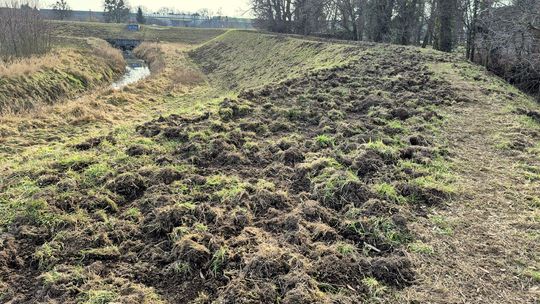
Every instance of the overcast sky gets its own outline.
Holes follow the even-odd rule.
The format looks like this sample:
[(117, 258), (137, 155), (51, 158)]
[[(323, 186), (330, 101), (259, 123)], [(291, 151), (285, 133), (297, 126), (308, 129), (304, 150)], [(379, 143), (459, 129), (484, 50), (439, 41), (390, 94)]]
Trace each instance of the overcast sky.
[[(239, 16), (250, 17), (249, 6), (249, 0), (168, 0), (128, 0), (128, 3), (133, 7), (142, 6), (156, 12), (161, 7), (173, 7), (180, 11), (191, 12), (195, 12), (203, 8), (207, 8), (215, 12), (221, 9), (224, 15), (231, 16)], [(73, 10), (84, 10), (103, 11), (103, 0), (66, 0)], [(41, 0), (41, 7), (50, 7), (56, 0)]]

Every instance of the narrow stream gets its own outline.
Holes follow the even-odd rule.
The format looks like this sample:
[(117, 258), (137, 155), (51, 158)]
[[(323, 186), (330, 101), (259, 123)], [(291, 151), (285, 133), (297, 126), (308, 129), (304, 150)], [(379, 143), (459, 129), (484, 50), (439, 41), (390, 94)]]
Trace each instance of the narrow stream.
[(144, 60), (136, 58), (131, 51), (125, 51), (124, 55), (127, 65), (125, 74), (117, 81), (112, 84), (112, 89), (118, 90), (128, 85), (139, 81), (147, 77), (151, 74), (150, 70), (148, 66)]

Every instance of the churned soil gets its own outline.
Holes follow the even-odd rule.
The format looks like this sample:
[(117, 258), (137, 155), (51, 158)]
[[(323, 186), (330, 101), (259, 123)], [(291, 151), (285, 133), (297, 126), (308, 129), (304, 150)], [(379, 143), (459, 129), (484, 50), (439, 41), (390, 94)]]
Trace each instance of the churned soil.
[[(17, 218), (0, 240), (0, 282), (8, 291), (3, 295), (14, 303), (49, 302), (74, 303), (95, 290), (114, 289), (121, 303), (151, 303), (161, 301), (177, 303), (357, 303), (377, 297), (386, 290), (400, 290), (414, 283), (416, 275), (406, 248), (415, 237), (409, 228), (411, 220), (424, 215), (426, 206), (437, 206), (451, 195), (442, 188), (416, 181), (430, 179), (428, 170), (416, 170), (447, 158), (444, 147), (432, 139), (442, 118), (438, 108), (464, 101), (446, 81), (435, 78), (426, 65), (430, 61), (445, 62), (452, 59), (407, 48), (390, 46), (378, 52), (365, 53), (346, 65), (308, 73), (304, 76), (253, 90), (244, 90), (235, 98), (223, 99), (216, 111), (193, 117), (174, 115), (159, 118), (137, 126), (138, 134), (163, 145), (174, 146), (172, 153), (135, 144), (124, 149), (133, 162), (123, 166), (91, 185), (80, 183), (70, 173), (90, 166), (84, 162), (81, 167), (54, 166), (31, 177), (42, 182), (39, 197), (60, 213), (90, 215), (82, 223), (74, 219), (52, 229), (25, 217)], [(90, 151), (102, 145), (103, 139), (91, 139), (72, 148)], [(136, 159), (149, 156), (156, 164), (151, 167), (138, 167)], [(78, 195), (66, 197), (63, 193), (74, 189)], [(115, 146), (114, 133), (106, 142)]]

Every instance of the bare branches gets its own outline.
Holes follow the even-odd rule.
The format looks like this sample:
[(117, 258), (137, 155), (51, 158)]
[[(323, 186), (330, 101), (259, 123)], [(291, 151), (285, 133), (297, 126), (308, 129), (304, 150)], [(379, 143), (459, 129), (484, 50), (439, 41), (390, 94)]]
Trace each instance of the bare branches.
[(4, 8), (0, 8), (0, 58), (4, 61), (9, 61), (15, 58), (28, 57), (35, 54), (42, 54), (47, 52), (50, 48), (50, 35), (48, 26), (41, 17), (36, 7), (28, 3), (21, 4), (14, 0), (3, 4)]
[(538, 21), (538, 12), (540, 8), (540, 0), (517, 0), (512, 4), (487, 6), (481, 11), (478, 23), (478, 35), (474, 42), (475, 53), (472, 54), (475, 61), (484, 65), (492, 71), (523, 90), (533, 94), (540, 98), (540, 32), (535, 26)]

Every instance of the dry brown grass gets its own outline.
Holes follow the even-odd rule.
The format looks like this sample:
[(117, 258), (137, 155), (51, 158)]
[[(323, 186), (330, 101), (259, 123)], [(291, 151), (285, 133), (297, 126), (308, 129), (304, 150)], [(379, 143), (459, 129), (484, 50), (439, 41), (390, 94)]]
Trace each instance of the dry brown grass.
[[(529, 199), (539, 196), (540, 188), (539, 183), (532, 183), (518, 170), (517, 165), (522, 162), (539, 167), (540, 159), (526, 151), (498, 147), (499, 134), (516, 134), (518, 140), (538, 142), (538, 133), (519, 125), (520, 117), (507, 109), (512, 100), (520, 107), (527, 106), (527, 98), (519, 94), (510, 99), (508, 95), (509, 85), (497, 83), (497, 88), (488, 91), (489, 83), (465, 81), (465, 76), (460, 76), (458, 67), (444, 68), (437, 67), (433, 70), (446, 79), (451, 79), (455, 90), (474, 98), (474, 102), (448, 108), (448, 122), (440, 137), (448, 141), (450, 153), (453, 157), (459, 195), (442, 210), (433, 210), (427, 218), (419, 218), (412, 229), (424, 243), (433, 248), (433, 253), (412, 252), (411, 257), (417, 268), (418, 283), (404, 290), (394, 302), (413, 303), (538, 303), (540, 292), (537, 282), (527, 277), (526, 271), (538, 266), (538, 252), (540, 252), (538, 211), (530, 205)], [(537, 111), (539, 106), (530, 103)]]
[(192, 86), (200, 84), (205, 80), (204, 76), (200, 71), (188, 68), (185, 69), (176, 71), (175, 71), (171, 78), (172, 82), (176, 84), (181, 84), (185, 85)]
[(62, 52), (54, 51), (46, 55), (38, 56), (34, 56), (30, 58), (18, 59), (9, 63), (0, 61), (0, 77), (16, 77), (22, 75), (28, 75), (36, 72), (41, 70), (45, 68), (49, 68), (57, 66), (61, 63)]
[(154, 43), (144, 42), (138, 47), (134, 51), (135, 55), (140, 58), (144, 59), (149, 65), (150, 70), (154, 73), (157, 73), (163, 70), (166, 66), (164, 55), (161, 45), (158, 43)]
[(87, 41), (91, 48), (93, 54), (99, 57), (106, 59), (109, 64), (110, 64), (119, 70), (121, 70), (125, 67), (125, 63), (122, 52), (120, 50), (113, 48), (110, 44), (103, 40), (95, 38), (89, 38)]
[[(59, 67), (68, 63), (72, 64), (77, 64), (77, 62), (69, 62), (72, 57), (68, 55), (73, 51), (64, 49), (56, 49), (47, 54), (34, 56), (27, 58), (21, 58), (8, 62), (0, 61), (0, 77), (14, 77), (22, 75), (28, 75), (49, 68)], [(86, 39), (86, 44), (89, 48), (89, 53), (104, 59), (112, 66), (120, 70), (124, 68), (124, 61), (122, 52), (112, 47), (104, 40), (93, 38)]]

